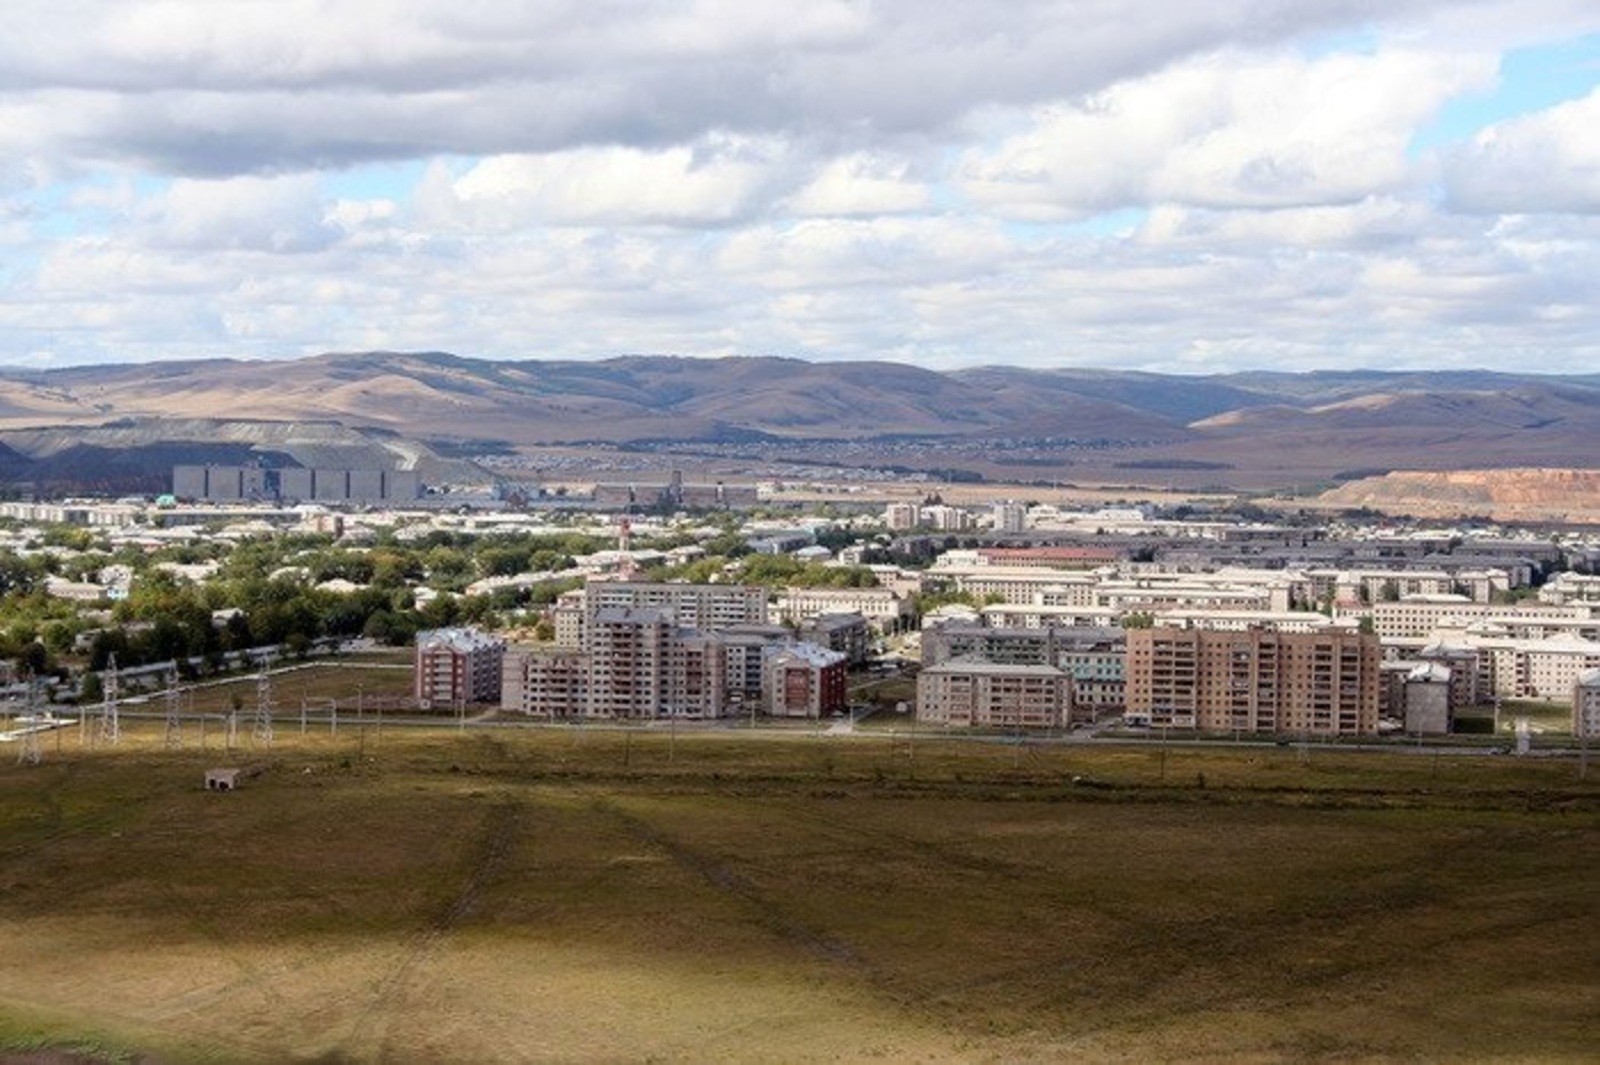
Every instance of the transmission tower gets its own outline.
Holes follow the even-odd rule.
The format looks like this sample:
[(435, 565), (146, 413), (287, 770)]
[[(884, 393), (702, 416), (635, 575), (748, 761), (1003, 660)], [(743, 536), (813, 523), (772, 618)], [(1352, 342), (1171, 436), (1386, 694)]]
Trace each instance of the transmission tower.
[(114, 745), (120, 743), (119, 700), (119, 680), (116, 659), (114, 653), (109, 655), (106, 667), (102, 674), (103, 698), (99, 732), (99, 739)]
[(263, 668), (257, 679), (257, 698), (254, 728), (254, 739), (268, 747), (273, 743), (273, 700), (270, 676), (266, 670), (264, 662)]
[(177, 749), (182, 747), (181, 720), (181, 698), (178, 688), (178, 675), (175, 667), (168, 675), (168, 681), (165, 699), (165, 746), (169, 749)]
[(38, 765), (42, 759), (40, 736), (41, 717), (37, 710), (37, 679), (29, 677), (27, 685), (26, 707), (27, 712), (23, 719), (23, 729), (19, 751), (19, 764)]

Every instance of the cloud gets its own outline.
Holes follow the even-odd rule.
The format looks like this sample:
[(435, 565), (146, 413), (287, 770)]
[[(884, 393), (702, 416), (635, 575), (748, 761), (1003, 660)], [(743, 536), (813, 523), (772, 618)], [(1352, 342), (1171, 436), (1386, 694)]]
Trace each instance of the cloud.
[(1600, 213), (1600, 88), (1580, 99), (1496, 125), (1475, 135), (1469, 143), (1445, 155), (1445, 185), (1451, 205), (1463, 211), (1491, 214), (1555, 213)]
[[(1580, 369), (1600, 355), (1596, 94), (1554, 102), (1567, 81), (1526, 82), (1541, 55), (1508, 55), (1507, 47), (1564, 49), (1562, 62), (1595, 62), (1598, 13), (1578, 0), (1288, 0), (1176, 5), (1154, 0), (1017, 0), (1003, 5), (914, 3), (910, 0), (546, 0), (489, 4), (414, 0), (151, 0), (141, 3), (23, 0), (7, 6), (0, 52), (0, 352), (76, 361), (225, 354), (271, 356), (331, 349), (439, 348), (477, 355), (594, 357), (632, 351), (899, 359), (937, 366), (998, 362), (1201, 369), (1253, 366), (1492, 365), (1506, 357)], [(1528, 95), (1543, 110), (1505, 118)], [(1486, 101), (1499, 121), (1471, 120)]]
[(227, 249), (247, 249), (277, 253), (302, 253), (326, 248), (338, 237), (338, 230), (323, 215), (325, 207), (314, 176), (303, 175), (277, 178), (238, 177), (222, 180), (180, 179), (139, 212), (145, 238), (153, 246), (199, 253)]
[(695, 145), (652, 151), (621, 147), (590, 148), (537, 155), (498, 156), (479, 163), (453, 183), (453, 192), (463, 208), (504, 223), (523, 225), (539, 224), (682, 225), (723, 224), (747, 216), (781, 175), (786, 151), (783, 145), (719, 136)]
[[(18, 140), (33, 154), (86, 156), (200, 176), (286, 171), (429, 154), (511, 155), (610, 145), (656, 148), (723, 133), (752, 137), (831, 137), (854, 149), (947, 131), (989, 108), (1025, 107), (1089, 92), (1237, 42), (1264, 43), (1370, 16), (1365, 0), (1263, 0), (1255, 4), (1172, 5), (1151, 0), (1016, 0), (1000, 9), (894, 0), (795, 4), (773, 0), (594, 0), (588, 3), (450, 5), (419, 0), (284, 0), (174, 0), (135, 4), (79, 0), (74, 3), (23, 2), (0, 39), (0, 85)], [(1440, 0), (1392, 0), (1388, 13), (1431, 7)]]
[(1068, 104), (1039, 110), (1029, 129), (992, 147), (969, 150), (959, 176), (966, 194), (985, 207), (1032, 219), (1076, 218), (1122, 207), (1167, 203), (1217, 207), (1294, 207), (1351, 202), (1401, 189), (1414, 183), (1406, 149), (1417, 128), (1449, 98), (1487, 85), (1495, 72), (1492, 57), (1384, 51), (1374, 55), (1335, 55), (1309, 61), (1285, 54), (1256, 56), (1227, 53), (1204, 57)]

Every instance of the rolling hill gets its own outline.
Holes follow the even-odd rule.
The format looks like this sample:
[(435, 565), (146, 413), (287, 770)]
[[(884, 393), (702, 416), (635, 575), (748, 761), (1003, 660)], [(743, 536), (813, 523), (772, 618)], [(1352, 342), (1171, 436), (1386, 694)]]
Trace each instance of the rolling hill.
[(580, 443), (750, 441), (772, 455), (799, 441), (923, 440), (930, 469), (953, 454), (993, 475), (1037, 474), (1059, 451), (1071, 476), (1149, 483), (1151, 470), (1162, 483), (1268, 487), (1331, 480), (1386, 470), (1589, 466), (1600, 438), (1600, 376), (1547, 376), (1481, 372), (1393, 372), (1253, 373), (1205, 376), (988, 366), (943, 373), (898, 363), (814, 362), (775, 357), (705, 359), (638, 355), (595, 361), (473, 359), (445, 353), (333, 353), (286, 361), (209, 360), (0, 373), (0, 476), (22, 480), (22, 467), (63, 453), (37, 432), (48, 427), (86, 446), (116, 449), (115, 434), (92, 444), (86, 429), (140, 424), (145, 446), (181, 441), (218, 448), (241, 433), (193, 429), (205, 423), (333, 424), (370, 442), (370, 434), (515, 447)]

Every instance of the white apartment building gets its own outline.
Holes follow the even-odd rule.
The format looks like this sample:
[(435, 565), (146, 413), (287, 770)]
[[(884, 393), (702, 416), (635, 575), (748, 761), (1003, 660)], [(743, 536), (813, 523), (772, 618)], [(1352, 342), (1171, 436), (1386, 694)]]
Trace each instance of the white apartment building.
[(1600, 608), (1600, 575), (1590, 575), (1571, 572), (1563, 572), (1555, 575), (1539, 589), (1538, 598), (1541, 603), (1552, 605), (1563, 605), (1577, 603), (1591, 604)]
[(1591, 619), (1591, 611), (1585, 605), (1507, 604), (1478, 603), (1462, 595), (1416, 595), (1393, 602), (1378, 601), (1369, 609), (1376, 633), (1382, 638), (1423, 638), (1439, 629), (1480, 620), (1509, 621), (1582, 621)]
[(1093, 606), (1093, 591), (1097, 583), (1096, 576), (1089, 574), (1065, 573), (1058, 569), (1043, 567), (1002, 567), (981, 565), (968, 568), (949, 567), (939, 571), (939, 575), (950, 577), (959, 591), (981, 598), (998, 597), (1001, 602), (1017, 604), (1031, 604), (1042, 601), (1037, 596), (1048, 593), (1053, 603), (1075, 606)]
[(891, 503), (885, 508), (884, 521), (888, 529), (892, 531), (909, 531), (918, 527), (921, 522), (921, 508), (915, 503)]
[(1053, 625), (1076, 627), (1103, 627), (1120, 626), (1121, 612), (1105, 608), (1072, 606), (1049, 606), (1031, 603), (1027, 604), (999, 603), (983, 607), (980, 614), (984, 624), (999, 628), (1039, 628)]
[(1022, 532), (1026, 530), (1028, 509), (1025, 504), (1007, 500), (995, 503), (992, 510), (993, 526), (996, 531), (1007, 532)]
[(668, 640), (675, 626), (670, 612), (662, 609), (609, 607), (595, 611), (589, 621), (585, 644), (590, 655), (586, 716), (605, 718), (653, 718), (663, 703), (663, 682)]
[(1586, 739), (1600, 737), (1600, 669), (1588, 669), (1579, 674), (1574, 683), (1572, 729), (1575, 737)]
[(792, 587), (784, 590), (775, 601), (774, 608), (782, 623), (792, 625), (805, 624), (820, 615), (850, 613), (860, 614), (881, 631), (897, 629), (910, 620), (913, 610), (911, 602), (893, 590), (879, 587), (851, 588), (801, 588)]
[(921, 507), (921, 522), (939, 531), (967, 531), (976, 527), (976, 521), (972, 513), (963, 508), (939, 504)]
[(678, 624), (701, 629), (717, 629), (735, 625), (764, 624), (768, 621), (766, 588), (753, 585), (717, 584), (695, 584), (668, 582), (595, 581), (588, 582), (584, 590), (584, 602), (588, 618), (593, 618), (600, 610), (646, 608), (670, 610)]
[(584, 588), (563, 594), (551, 610), (555, 643), (561, 647), (580, 648), (587, 646), (587, 630), (598, 611), (610, 609), (665, 609), (678, 624), (707, 631), (743, 625), (764, 625), (768, 621), (766, 588), (752, 585), (590, 580)]

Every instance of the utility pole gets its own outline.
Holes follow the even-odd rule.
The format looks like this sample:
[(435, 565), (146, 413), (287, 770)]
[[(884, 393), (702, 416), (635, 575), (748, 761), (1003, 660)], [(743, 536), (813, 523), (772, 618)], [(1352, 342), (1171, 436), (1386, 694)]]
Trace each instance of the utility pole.
[(99, 732), (99, 738), (113, 745), (120, 743), (119, 698), (119, 678), (114, 652), (108, 656), (107, 665), (102, 678), (104, 695)]
[(178, 675), (175, 663), (173, 668), (168, 674), (168, 682), (165, 701), (166, 709), (164, 742), (167, 749), (177, 749), (182, 746), (181, 725), (181, 695), (178, 689)]

